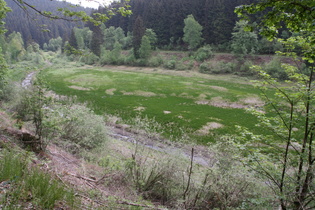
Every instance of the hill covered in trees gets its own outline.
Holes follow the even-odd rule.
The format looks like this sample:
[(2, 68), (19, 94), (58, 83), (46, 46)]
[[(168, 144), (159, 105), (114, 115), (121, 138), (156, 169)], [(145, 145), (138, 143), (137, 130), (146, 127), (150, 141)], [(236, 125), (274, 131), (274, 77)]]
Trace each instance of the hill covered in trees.
[[(24, 42), (26, 47), (29, 43), (36, 42), (42, 47), (44, 43), (48, 43), (49, 40), (53, 38), (61, 37), (65, 40), (68, 40), (70, 36), (72, 28), (76, 26), (78, 27), (83, 24), (64, 20), (52, 20), (44, 17), (38, 14), (34, 11), (26, 10), (21, 7), (14, 1), (10, 0), (6, 0), (7, 5), (13, 10), (8, 13), (4, 21), (6, 24), (5, 26), (8, 31), (7, 34), (9, 34), (15, 31), (20, 33)], [(43, 11), (57, 11), (58, 8), (71, 7), (71, 10), (80, 11), (84, 11), (90, 14), (90, 9), (85, 8), (81, 7), (73, 8), (73, 5), (65, 2), (60, 1), (38, 0), (31, 0), (27, 2), (38, 10)]]
[[(131, 0), (130, 3), (133, 14), (129, 17), (125, 17), (117, 15), (107, 22), (106, 25), (109, 26), (121, 27), (125, 32), (133, 30), (134, 24), (137, 17), (140, 16), (143, 20), (145, 27), (153, 29), (157, 35), (159, 46), (183, 44), (182, 38), (183, 36), (184, 20), (188, 15), (192, 14), (195, 18), (203, 27), (203, 36), (205, 44), (224, 44), (231, 40), (233, 28), (238, 20), (237, 15), (233, 12), (236, 6), (253, 3), (255, 0), (193, 0), (195, 1), (187, 0)], [(117, 3), (112, 3), (113, 7), (120, 5)], [(104, 12), (104, 7), (98, 11)]]

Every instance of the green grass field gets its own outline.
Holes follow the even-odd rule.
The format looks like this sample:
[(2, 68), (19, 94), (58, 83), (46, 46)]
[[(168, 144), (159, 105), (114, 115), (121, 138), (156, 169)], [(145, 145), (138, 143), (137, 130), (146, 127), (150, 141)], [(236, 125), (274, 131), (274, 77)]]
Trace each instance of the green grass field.
[(255, 127), (256, 121), (255, 117), (247, 113), (244, 108), (262, 103), (259, 98), (259, 90), (255, 88), (244, 79), (229, 75), (217, 76), (204, 75), (195, 73), (149, 69), (144, 70), (133, 68), (115, 69), (115, 67), (88, 67), (70, 67), (58, 68), (50, 67), (43, 72), (53, 91), (61, 95), (76, 96), (80, 102), (87, 102), (94, 111), (99, 114), (108, 114), (121, 117), (124, 122), (129, 122), (136, 117), (147, 117), (156, 121), (162, 125), (162, 132), (165, 137), (170, 137), (179, 138), (184, 132), (200, 143), (212, 142), (217, 135), (230, 134), (235, 133), (235, 125), (240, 125), (246, 127), (255, 132), (261, 132), (260, 129)]

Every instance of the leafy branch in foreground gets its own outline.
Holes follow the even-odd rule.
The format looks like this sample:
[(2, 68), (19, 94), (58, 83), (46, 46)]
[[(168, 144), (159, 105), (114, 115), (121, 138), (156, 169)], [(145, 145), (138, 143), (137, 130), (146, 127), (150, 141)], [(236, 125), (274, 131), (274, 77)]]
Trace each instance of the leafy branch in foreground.
[[(315, 159), (313, 155), (314, 125), (315, 117), (313, 113), (314, 107), (314, 88), (312, 82), (313, 78), (314, 65), (309, 67), (310, 71), (309, 75), (298, 73), (298, 69), (290, 65), (283, 65), (290, 79), (285, 84), (278, 83), (258, 66), (254, 67), (260, 74), (263, 79), (259, 84), (266, 102), (266, 109), (267, 113), (273, 113), (271, 117), (267, 114), (252, 109), (252, 113), (256, 115), (260, 122), (257, 126), (266, 127), (273, 132), (273, 135), (263, 136), (256, 136), (247, 131), (242, 130), (243, 136), (239, 139), (246, 138), (252, 142), (248, 146), (246, 152), (250, 154), (251, 161), (249, 162), (251, 167), (269, 180), (269, 184), (278, 197), (282, 209), (292, 208), (299, 209), (309, 207), (315, 203), (314, 199), (315, 187), (313, 183), (314, 171), (314, 163)], [(262, 147), (269, 148), (270, 154), (264, 155), (260, 153)], [(275, 95), (271, 98), (265, 93), (269, 90), (275, 90)], [(263, 145), (259, 148), (255, 149), (249, 148), (258, 143)]]
[[(249, 5), (243, 5), (236, 8), (236, 13), (244, 19), (250, 20), (252, 14), (262, 14), (261, 19), (258, 25), (260, 28), (260, 33), (268, 39), (276, 39), (278, 34), (278, 29), (284, 27), (295, 35), (285, 40), (279, 39), (288, 51), (280, 54), (294, 59), (296, 65), (282, 64), (288, 76), (289, 80), (284, 83), (280, 83), (258, 67), (254, 67), (260, 74), (264, 81), (259, 84), (266, 102), (266, 113), (254, 112), (260, 121), (259, 126), (263, 126), (268, 128), (275, 134), (266, 136), (256, 136), (249, 132), (243, 130), (243, 135), (239, 138), (249, 140), (256, 144), (256, 149), (247, 147), (246, 152), (251, 154), (252, 161), (250, 165), (254, 170), (267, 177), (269, 184), (277, 196), (281, 209), (311, 209), (315, 208), (315, 204), (314, 165), (315, 161), (314, 152), (314, 134), (315, 122), (314, 107), (315, 103), (314, 98), (314, 83), (313, 85), (315, 65), (314, 63), (315, 57), (315, 38), (314, 34), (315, 30), (315, 2), (312, 0), (267, 0)], [(272, 152), (268, 154), (262, 154), (257, 147), (257, 143), (262, 144), (266, 149), (266, 145), (270, 148)], [(275, 95), (271, 98), (265, 93), (269, 90), (275, 91)], [(247, 29), (251, 30), (250, 25)]]
[(116, 8), (108, 8), (107, 13), (105, 14), (98, 13), (94, 13), (91, 15), (86, 14), (86, 12), (82, 11), (78, 11), (74, 9), (78, 6), (75, 6), (71, 5), (68, 7), (58, 8), (57, 11), (43, 11), (39, 9), (38, 9), (29, 3), (29, 1), (25, 0), (12, 0), (20, 7), (21, 7), (28, 15), (30, 10), (41, 16), (52, 19), (59, 19), (69, 21), (76, 21), (91, 22), (96, 25), (100, 25), (102, 22), (106, 22), (107, 21), (113, 16), (116, 14), (120, 14), (123, 16), (131, 15), (131, 13), (132, 13), (130, 9), (129, 0), (124, 0), (120, 7)]

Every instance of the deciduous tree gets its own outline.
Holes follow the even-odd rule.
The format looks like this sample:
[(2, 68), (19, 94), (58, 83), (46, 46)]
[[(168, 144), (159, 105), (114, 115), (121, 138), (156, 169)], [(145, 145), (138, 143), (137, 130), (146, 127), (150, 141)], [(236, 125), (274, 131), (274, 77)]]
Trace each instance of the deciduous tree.
[(183, 41), (187, 43), (189, 45), (188, 49), (193, 50), (197, 48), (201, 43), (203, 40), (202, 35), (202, 31), (203, 27), (197, 22), (193, 16), (194, 15), (188, 15), (186, 19), (184, 20), (185, 26), (183, 30), (184, 34)]
[(234, 32), (232, 34), (232, 45), (231, 45), (233, 53), (242, 55), (253, 54), (258, 51), (258, 37), (256, 33), (254, 32), (249, 31), (245, 31), (244, 29), (248, 23), (247, 21), (239, 21), (234, 28)]
[[(265, 72), (261, 71), (260, 67), (256, 67), (264, 80), (260, 85), (264, 94), (270, 88), (276, 92), (275, 97), (269, 97), (265, 94), (265, 98), (268, 106), (266, 110), (273, 112), (274, 117), (270, 117), (260, 112), (255, 112), (261, 121), (260, 125), (265, 126), (275, 133), (271, 136), (250, 136), (252, 141), (259, 139), (268, 145), (275, 148), (275, 152), (263, 157), (253, 155), (252, 162), (253, 168), (269, 179), (268, 183), (277, 195), (280, 205), (282, 209), (314, 209), (315, 197), (314, 172), (315, 168), (314, 143), (315, 132), (314, 97), (314, 83), (313, 85), (315, 67), (314, 63), (315, 57), (315, 26), (314, 22), (315, 16), (315, 1), (311, 0), (266, 0), (253, 4), (240, 6), (235, 10), (243, 19), (250, 20), (251, 14), (260, 13), (264, 14), (259, 23), (261, 34), (271, 40), (277, 38), (280, 27), (285, 27), (292, 33), (298, 33), (298, 36), (291, 37), (285, 40), (279, 39), (286, 47), (287, 52), (282, 54), (290, 57), (295, 60), (297, 64), (304, 62), (307, 68), (304, 72), (300, 65), (293, 66), (287, 64), (283, 64), (290, 79), (286, 85), (278, 83)], [(297, 55), (295, 47), (300, 48)], [(249, 25), (248, 30), (253, 29)], [(243, 132), (244, 137), (247, 132)]]

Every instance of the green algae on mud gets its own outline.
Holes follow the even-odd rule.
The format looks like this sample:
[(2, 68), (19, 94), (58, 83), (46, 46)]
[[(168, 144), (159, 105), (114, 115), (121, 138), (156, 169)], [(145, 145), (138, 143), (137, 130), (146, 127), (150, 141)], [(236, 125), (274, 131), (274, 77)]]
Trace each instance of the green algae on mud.
[(214, 140), (216, 136), (235, 133), (235, 125), (244, 126), (256, 132), (261, 132), (260, 128), (255, 128), (256, 118), (250, 114), (246, 112), (246, 108), (254, 106), (258, 107), (263, 105), (259, 95), (259, 90), (254, 88), (247, 80), (231, 75), (210, 76), (193, 72), (185, 72), (165, 70), (139, 69), (132, 67), (97, 67), (93, 68), (84, 66), (86, 67), (71, 67), (62, 69), (50, 67), (43, 72), (51, 86), (49, 87), (58, 94), (62, 95), (73, 96), (75, 95), (80, 102), (87, 102), (94, 111), (99, 114), (108, 114), (117, 116), (121, 118), (123, 123), (132, 123), (136, 117), (148, 118), (162, 125), (159, 131), (165, 138), (179, 139), (184, 136), (188, 136), (199, 143), (206, 143)]

